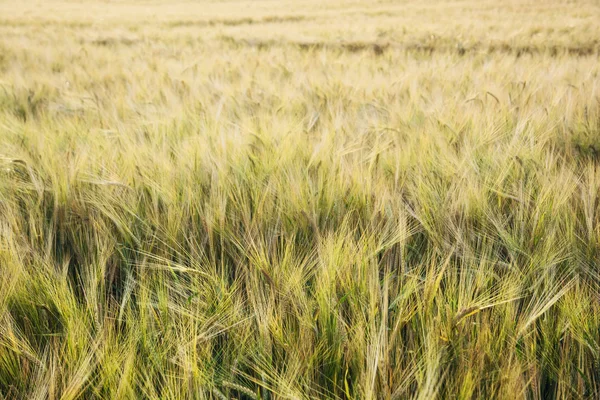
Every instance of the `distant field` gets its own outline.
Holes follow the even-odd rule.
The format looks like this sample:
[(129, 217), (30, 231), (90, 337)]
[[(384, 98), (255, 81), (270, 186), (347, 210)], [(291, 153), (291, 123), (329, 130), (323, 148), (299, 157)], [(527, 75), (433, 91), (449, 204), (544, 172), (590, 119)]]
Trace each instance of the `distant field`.
[(600, 398), (600, 4), (596, 1), (205, 1), (0, 1), (0, 399), (547, 399)]

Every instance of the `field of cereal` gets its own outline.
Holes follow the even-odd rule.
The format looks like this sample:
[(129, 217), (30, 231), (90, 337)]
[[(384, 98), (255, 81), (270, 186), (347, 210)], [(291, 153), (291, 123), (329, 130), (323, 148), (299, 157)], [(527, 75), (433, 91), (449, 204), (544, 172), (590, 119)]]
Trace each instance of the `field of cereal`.
[(0, 399), (563, 399), (600, 397), (600, 4), (596, 1), (323, 1), (0, 0)]

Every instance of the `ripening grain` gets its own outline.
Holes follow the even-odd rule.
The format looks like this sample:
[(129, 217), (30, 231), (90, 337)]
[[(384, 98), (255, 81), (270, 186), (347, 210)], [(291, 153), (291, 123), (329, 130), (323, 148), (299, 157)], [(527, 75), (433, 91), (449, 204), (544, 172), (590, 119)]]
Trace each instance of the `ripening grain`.
[(229, 1), (207, 2), (51, 0), (45, 2), (0, 0), (0, 399), (532, 399), (600, 398), (600, 23), (600, 7), (593, 1), (403, 1)]

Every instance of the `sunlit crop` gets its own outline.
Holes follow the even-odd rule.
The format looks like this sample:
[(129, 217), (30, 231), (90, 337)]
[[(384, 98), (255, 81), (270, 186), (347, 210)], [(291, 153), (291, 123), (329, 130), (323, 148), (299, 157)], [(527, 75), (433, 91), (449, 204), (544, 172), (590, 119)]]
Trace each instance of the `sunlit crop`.
[(556, 399), (600, 398), (600, 10), (594, 1), (290, 1), (198, 2), (65, 0), (0, 2), (0, 399)]

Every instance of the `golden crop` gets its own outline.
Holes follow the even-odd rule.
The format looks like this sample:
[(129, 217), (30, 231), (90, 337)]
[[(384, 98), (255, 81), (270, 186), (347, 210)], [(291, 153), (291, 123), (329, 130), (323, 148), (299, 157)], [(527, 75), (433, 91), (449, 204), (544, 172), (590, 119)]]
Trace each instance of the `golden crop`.
[(290, 1), (45, 0), (0, 1), (0, 399), (309, 399), (509, 399), (600, 398), (600, 9), (596, 1)]

